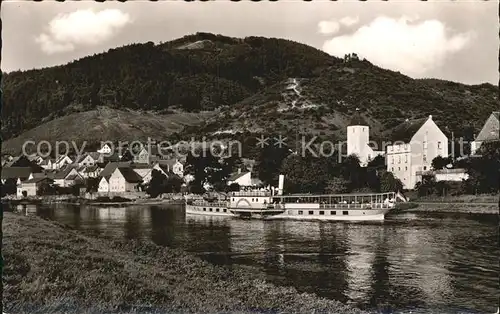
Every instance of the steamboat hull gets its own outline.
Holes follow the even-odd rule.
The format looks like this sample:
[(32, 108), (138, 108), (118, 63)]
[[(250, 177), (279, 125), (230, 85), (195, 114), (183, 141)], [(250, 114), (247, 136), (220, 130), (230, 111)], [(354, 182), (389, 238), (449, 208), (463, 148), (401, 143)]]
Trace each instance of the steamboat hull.
[(222, 216), (233, 217), (234, 215), (228, 210), (227, 206), (222, 206), (200, 205), (192, 205), (186, 204), (185, 210), (186, 214), (195, 215), (217, 216)]
[(336, 209), (332, 208), (326, 209), (316, 210), (305, 207), (303, 208), (299, 208), (280, 210), (268, 210), (232, 208), (229, 208), (229, 211), (234, 214), (235, 217), (247, 219), (278, 220), (282, 220), (327, 221), (383, 221), (387, 212), (389, 212), (390, 208), (368, 209)]

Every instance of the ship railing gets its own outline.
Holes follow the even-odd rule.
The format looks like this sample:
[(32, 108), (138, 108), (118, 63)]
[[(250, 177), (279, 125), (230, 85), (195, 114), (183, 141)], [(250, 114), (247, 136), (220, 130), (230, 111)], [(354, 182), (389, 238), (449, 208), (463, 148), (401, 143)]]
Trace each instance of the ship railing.
[(377, 209), (392, 208), (395, 204), (390, 202), (388, 203), (326, 203), (320, 204), (320, 209), (340, 208), (355, 209)]
[(240, 191), (238, 192), (233, 192), (229, 193), (233, 196), (238, 197), (266, 197), (271, 196), (271, 192), (267, 191)]
[(210, 202), (206, 201), (202, 201), (198, 200), (199, 201), (194, 201), (193, 200), (192, 205), (198, 206), (217, 207), (226, 207), (228, 206), (228, 202), (220, 201)]

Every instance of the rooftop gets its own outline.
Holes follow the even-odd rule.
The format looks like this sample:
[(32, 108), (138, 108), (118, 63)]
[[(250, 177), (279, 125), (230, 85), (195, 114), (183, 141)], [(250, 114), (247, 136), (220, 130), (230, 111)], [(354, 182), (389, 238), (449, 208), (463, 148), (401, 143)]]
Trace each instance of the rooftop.
[(2, 168), (1, 173), (1, 179), (15, 179), (19, 178), (23, 180), (28, 178), (32, 172), (31, 168), (27, 167), (5, 167), (7, 168)]
[(348, 126), (357, 126), (359, 125), (364, 126), (368, 126), (368, 124), (364, 118), (359, 110), (357, 109), (351, 118), (350, 122), (349, 122)]
[(118, 169), (128, 183), (140, 183), (142, 180), (141, 176), (136, 173), (132, 168), (128, 167), (119, 167)]
[(408, 119), (404, 122), (394, 128), (392, 132), (391, 138), (392, 142), (400, 141), (405, 143), (409, 143), (414, 134), (418, 131), (429, 118), (429, 117), (411, 120)]

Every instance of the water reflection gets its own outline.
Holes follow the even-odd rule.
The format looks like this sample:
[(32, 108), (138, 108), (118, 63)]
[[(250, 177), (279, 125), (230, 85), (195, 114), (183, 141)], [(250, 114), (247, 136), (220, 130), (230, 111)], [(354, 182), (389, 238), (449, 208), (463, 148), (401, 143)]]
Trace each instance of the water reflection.
[(498, 235), (498, 218), (493, 215), (401, 214), (392, 215), (384, 223), (329, 223), (294, 221), (252, 221), (194, 215), (186, 215), (182, 207), (147, 206), (117, 207), (59, 206), (35, 207), (36, 214), (71, 225), (87, 232), (128, 239), (147, 238), (160, 245), (175, 247), (194, 252), (212, 263), (231, 265), (245, 265), (276, 284), (294, 286), (300, 291), (313, 292), (321, 296), (353, 303), (364, 308), (388, 313), (398, 310), (408, 310), (425, 312), (454, 313), (461, 309), (493, 313), (497, 308), (499, 260)]

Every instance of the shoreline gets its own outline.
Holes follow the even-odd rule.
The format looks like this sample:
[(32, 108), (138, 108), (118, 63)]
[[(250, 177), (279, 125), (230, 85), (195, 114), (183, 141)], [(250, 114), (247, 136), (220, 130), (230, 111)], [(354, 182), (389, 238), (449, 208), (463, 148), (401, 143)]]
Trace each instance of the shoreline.
[(14, 200), (4, 199), (2, 200), (2, 204), (17, 205), (30, 205), (53, 204), (62, 204), (85, 205), (93, 206), (116, 205), (160, 205), (164, 204), (169, 205), (180, 205), (184, 204), (184, 200), (166, 199), (141, 199), (119, 202), (100, 202), (89, 199), (74, 198), (76, 199), (47, 200), (41, 199), (12, 199)]
[(6, 312), (53, 313), (57, 312), (76, 313), (88, 312), (129, 313), (145, 312), (152, 313), (178, 312), (197, 313), (231, 312), (250, 313), (276, 312), (299, 313), (310, 312), (352, 314), (365, 312), (337, 301), (321, 298), (313, 294), (298, 292), (294, 287), (281, 287), (270, 284), (244, 267), (235, 265), (231, 267), (214, 265), (182, 250), (158, 246), (148, 241), (122, 241), (86, 235), (67, 226), (35, 216), (24, 216), (4, 211), (3, 223), (4, 251), (4, 306)]

